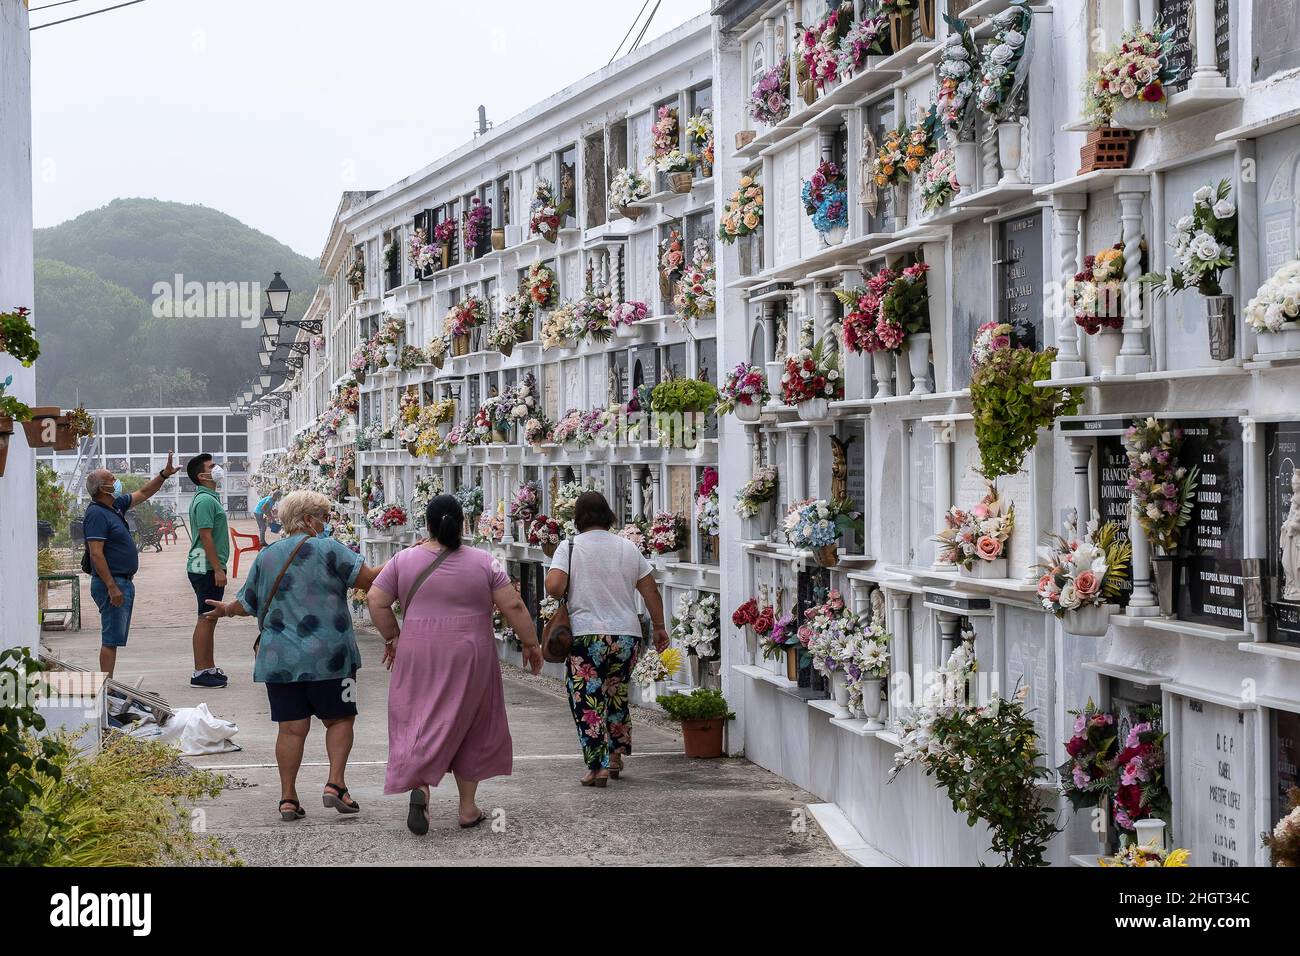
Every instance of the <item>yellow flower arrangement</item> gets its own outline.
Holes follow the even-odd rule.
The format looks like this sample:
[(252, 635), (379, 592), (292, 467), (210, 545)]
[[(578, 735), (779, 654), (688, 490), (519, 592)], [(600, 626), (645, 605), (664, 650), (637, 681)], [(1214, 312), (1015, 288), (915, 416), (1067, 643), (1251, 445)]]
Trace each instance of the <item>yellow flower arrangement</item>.
[(1182, 848), (1167, 851), (1158, 846), (1129, 843), (1121, 849), (1119, 853), (1111, 857), (1099, 857), (1099, 865), (1104, 868), (1174, 867), (1189, 867), (1190, 851)]

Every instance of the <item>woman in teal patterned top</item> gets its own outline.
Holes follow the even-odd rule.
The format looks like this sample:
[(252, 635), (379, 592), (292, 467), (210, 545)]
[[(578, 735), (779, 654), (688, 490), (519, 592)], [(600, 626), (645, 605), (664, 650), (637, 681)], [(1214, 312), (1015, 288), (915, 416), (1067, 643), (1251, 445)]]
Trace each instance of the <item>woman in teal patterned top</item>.
[[(299, 491), (286, 495), (279, 508), (286, 536), (260, 551), (235, 602), (210, 601), (210, 619), (246, 615), (262, 619), (253, 679), (266, 685), (272, 719), (279, 727), (276, 753), (283, 793), (279, 808), (283, 820), (296, 820), (305, 815), (297, 796), (296, 779), (313, 715), (325, 724), (330, 773), (322, 803), (348, 814), (361, 809), (346, 789), (345, 770), (353, 739), (353, 724), (357, 713), (355, 675), (361, 664), (349, 607), (350, 588), (368, 590), (379, 570), (365, 565), (360, 556), (329, 536), (330, 499), (315, 492)], [(273, 596), (271, 592), (283, 569), (284, 574)]]

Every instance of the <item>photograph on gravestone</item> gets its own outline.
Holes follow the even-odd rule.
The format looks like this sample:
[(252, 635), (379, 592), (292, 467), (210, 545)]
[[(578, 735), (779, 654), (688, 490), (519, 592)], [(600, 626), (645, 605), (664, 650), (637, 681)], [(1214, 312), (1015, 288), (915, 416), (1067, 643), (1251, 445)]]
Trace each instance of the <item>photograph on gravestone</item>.
[[(1097, 452), (1096, 457), (1099, 491), (1097, 498), (1100, 523), (1114, 521), (1120, 525), (1120, 540), (1128, 541), (1130, 493), (1127, 489), (1128, 469), (1127, 456), (1121, 436), (1102, 436), (1097, 439)], [(1126, 608), (1132, 588), (1131, 567), (1122, 584), (1121, 593), (1117, 596), (1116, 603)]]
[(1193, 866), (1237, 867), (1252, 861), (1258, 836), (1251, 823), (1250, 743), (1243, 711), (1195, 698), (1182, 698), (1179, 740), (1168, 743), (1178, 749), (1178, 779), (1172, 790), (1175, 799), (1176, 843), (1190, 850)]
[(1300, 713), (1273, 709), (1270, 714), (1270, 733), (1272, 790), (1270, 828), (1290, 811), (1289, 790), (1300, 785)]
[(1183, 530), (1179, 554), (1182, 567), (1182, 587), (1178, 589), (1178, 617), (1185, 621), (1237, 629), (1245, 622), (1241, 562), (1244, 552), (1243, 500), (1245, 490), (1241, 425), (1236, 418), (1188, 420), (1183, 425), (1184, 434), (1181, 460), (1186, 467), (1198, 467), (1200, 474), (1189, 521)]
[(1015, 344), (1035, 349), (1041, 348), (1042, 341), (1044, 263), (1043, 252), (1043, 216), (1040, 210), (1030, 214), (1007, 220), (998, 225), (1000, 259), (996, 260), (998, 280), (999, 321), (1013, 325)]
[(1300, 66), (1300, 23), (1297, 19), (1294, 0), (1255, 0), (1252, 10), (1252, 79), (1256, 81), (1263, 80), (1280, 72)]
[(1300, 495), (1293, 495), (1297, 472), (1300, 468), (1300, 422), (1278, 422), (1265, 425), (1266, 481), (1266, 506), (1267, 522), (1265, 538), (1265, 599), (1269, 604), (1269, 639), (1274, 642), (1300, 645)]

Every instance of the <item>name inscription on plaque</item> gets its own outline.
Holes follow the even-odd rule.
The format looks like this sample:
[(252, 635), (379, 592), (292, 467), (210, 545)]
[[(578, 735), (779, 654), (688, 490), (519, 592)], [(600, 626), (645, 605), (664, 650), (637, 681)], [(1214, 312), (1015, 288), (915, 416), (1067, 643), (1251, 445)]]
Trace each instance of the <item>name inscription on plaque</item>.
[(1001, 258), (998, 264), (1000, 320), (1013, 326), (1016, 344), (1036, 349), (1040, 346), (1040, 328), (1043, 311), (1043, 280), (1042, 213), (1035, 212), (1000, 224)]
[(1235, 417), (1188, 422), (1183, 425), (1184, 437), (1180, 460), (1185, 467), (1198, 467), (1200, 474), (1192, 505), (1190, 519), (1183, 530), (1180, 552), (1184, 585), (1179, 591), (1178, 617), (1187, 621), (1231, 628), (1240, 627), (1244, 619), (1244, 598), (1241, 571), (1244, 543), (1242, 506), (1244, 499), (1243, 449), (1240, 423)]

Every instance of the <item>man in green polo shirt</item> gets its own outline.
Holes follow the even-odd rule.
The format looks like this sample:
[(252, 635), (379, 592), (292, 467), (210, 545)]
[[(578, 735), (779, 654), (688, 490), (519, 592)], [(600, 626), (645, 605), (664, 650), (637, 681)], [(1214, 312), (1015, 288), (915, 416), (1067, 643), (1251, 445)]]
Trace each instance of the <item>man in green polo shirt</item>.
[(193, 634), (194, 670), (190, 685), (197, 687), (219, 688), (227, 686), (227, 676), (215, 664), (214, 638), (216, 622), (203, 617), (210, 608), (209, 600), (222, 601), (226, 584), (226, 569), (230, 552), (230, 541), (227, 516), (216, 489), (222, 473), (210, 454), (204, 453), (193, 457), (187, 464), (187, 475), (197, 488), (189, 510), (189, 523), (194, 539), (187, 560), (188, 576), (197, 598), (198, 617)]

